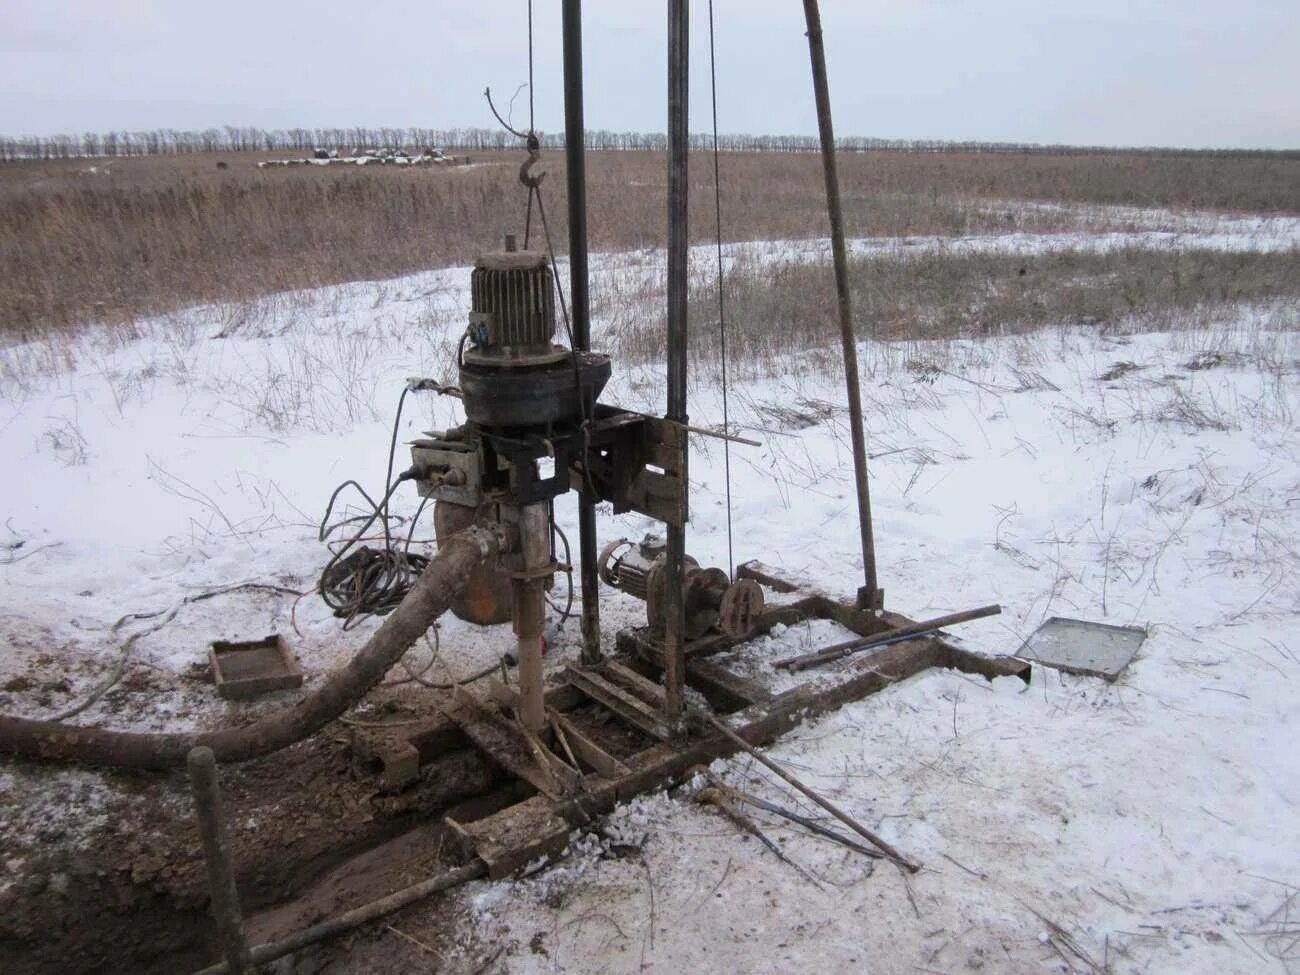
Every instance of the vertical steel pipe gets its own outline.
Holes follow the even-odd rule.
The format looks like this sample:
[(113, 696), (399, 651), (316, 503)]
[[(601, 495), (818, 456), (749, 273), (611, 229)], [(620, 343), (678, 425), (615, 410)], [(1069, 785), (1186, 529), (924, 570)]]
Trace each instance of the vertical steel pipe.
[(187, 759), (193, 802), (208, 874), (212, 913), (228, 971), (237, 975), (251, 975), (254, 970), (251, 954), (245, 939), (228, 839), (224, 827), (214, 751), (206, 746), (199, 746), (189, 751)]
[(858, 511), (865, 582), (859, 601), (863, 608), (877, 610), (883, 608), (883, 595), (878, 584), (873, 533), (857, 351), (850, 296), (842, 210), (839, 188), (826, 65), (818, 0), (804, 0), (804, 4), (822, 154), (832, 245), (840, 330), (850, 417), (850, 429), (855, 472)]
[[(570, 270), (570, 294), (574, 347), (577, 352), (590, 349), (590, 331), (583, 94), (581, 0), (564, 0), (562, 11), (566, 165)], [(600, 660), (599, 586), (594, 498), (584, 490), (579, 493), (579, 551), (582, 605), (582, 663), (593, 664)]]
[(580, 350), (588, 350), (590, 342), (585, 157), (581, 11), (581, 0), (564, 0), (562, 14), (566, 166), (570, 267), (570, 298), (575, 345)]
[(538, 502), (518, 508), (506, 514), (507, 520), (514, 520), (519, 530), (519, 553), (517, 561), (520, 567), (513, 581), (513, 627), (516, 634), (519, 690), (519, 718), (524, 727), (531, 732), (540, 733), (547, 725), (543, 692), (543, 636), (545, 607), (544, 572), (551, 564), (551, 531), (548, 502)]
[(685, 520), (687, 516), (688, 468), (687, 411), (688, 250), (689, 242), (688, 205), (689, 0), (668, 0), (668, 201), (667, 224), (667, 418), (676, 422), (681, 461), (681, 523), (668, 525), (665, 576), (665, 617), (664, 670), (666, 716), (672, 724), (681, 718), (684, 674), (684, 611), (682, 585), (682, 566), (685, 554)]

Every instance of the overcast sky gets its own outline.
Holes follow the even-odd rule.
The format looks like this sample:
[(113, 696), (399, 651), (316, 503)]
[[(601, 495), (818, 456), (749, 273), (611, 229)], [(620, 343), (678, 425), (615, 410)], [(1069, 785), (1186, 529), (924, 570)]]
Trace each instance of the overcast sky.
[[(1284, 0), (822, 0), (837, 133), (889, 137), (1140, 145), (1300, 147), (1300, 3)], [(480, 94), (486, 85), (507, 96), (527, 77), (526, 0), (9, 0), (0, 0), (0, 134), (167, 127), (193, 129), (230, 124), (265, 127), (378, 125), (446, 127), (492, 124)], [(716, 0), (720, 127), (727, 132), (816, 133), (800, 0)], [(665, 3), (650, 0), (586, 0), (584, 30), (588, 127), (662, 131), (665, 127)], [(537, 127), (554, 132), (563, 127), (558, 0), (535, 0)], [(707, 0), (694, 0), (692, 7), (692, 131), (708, 128)], [(522, 94), (514, 118), (527, 118)]]

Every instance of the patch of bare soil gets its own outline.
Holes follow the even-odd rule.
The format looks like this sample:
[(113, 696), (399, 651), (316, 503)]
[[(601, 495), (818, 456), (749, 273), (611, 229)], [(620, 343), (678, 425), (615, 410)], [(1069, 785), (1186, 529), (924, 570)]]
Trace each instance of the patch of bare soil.
[[(215, 960), (207, 906), (206, 874), (183, 773), (82, 775), (95, 786), (83, 796), (65, 788), (68, 771), (26, 763), (0, 764), (0, 860), (7, 874), (0, 883), (0, 971), (18, 973), (86, 971), (143, 973), (193, 970)], [(304, 925), (427, 876), (442, 855), (440, 834), (419, 826), (453, 804), (492, 789), (496, 773), (471, 751), (450, 752), (424, 767), (417, 782), (398, 794), (383, 794), (371, 770), (356, 767), (345, 729), (338, 727), (273, 756), (221, 771), (226, 820), (244, 911), (249, 915), (286, 900), (343, 863), (405, 833), (398, 856), (362, 857), (292, 911), (263, 913), (250, 928), (255, 941), (281, 937)]]

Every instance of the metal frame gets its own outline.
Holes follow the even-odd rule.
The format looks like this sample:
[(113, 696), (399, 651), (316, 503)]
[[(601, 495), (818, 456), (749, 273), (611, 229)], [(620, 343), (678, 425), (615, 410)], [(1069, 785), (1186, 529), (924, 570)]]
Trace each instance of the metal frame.
[[(679, 454), (673, 466), (681, 501), (668, 507), (680, 512), (680, 519), (665, 519), (667, 540), (666, 623), (662, 647), (666, 720), (671, 724), (680, 723), (686, 653), (681, 585), (685, 550), (685, 521), (688, 516), (687, 306), (689, 74), (689, 0), (667, 0), (668, 69), (667, 86), (667, 395), (665, 419), (675, 424), (679, 433), (671, 447)], [(877, 574), (859, 373), (826, 65), (818, 0), (803, 0), (824, 170), (836, 284), (838, 313), (850, 423), (864, 580), (857, 599), (858, 608), (877, 615), (883, 611), (883, 594)], [(590, 345), (581, 33), (581, 0), (563, 0), (566, 159), (569, 195), (570, 281), (575, 350), (587, 351)], [(579, 484), (579, 545), (583, 615), (583, 664), (594, 665), (600, 661), (599, 586), (594, 505), (597, 499), (586, 484)]]
[(688, 516), (688, 437), (684, 428), (688, 421), (687, 406), (688, 255), (689, 239), (688, 213), (689, 0), (668, 0), (668, 109), (667, 322), (667, 419), (679, 424), (679, 465), (683, 524), (668, 524), (664, 592), (665, 632), (663, 666), (664, 690), (664, 715), (671, 726), (681, 721), (683, 710), (685, 608), (683, 596), (682, 573), (685, 556), (685, 520)]
[[(536, 792), (480, 820), (448, 822), (462, 841), (464, 855), (480, 858), (493, 878), (508, 876), (538, 857), (560, 852), (567, 844), (570, 830), (644, 792), (682, 780), (694, 766), (735, 753), (739, 746), (723, 734), (697, 724), (684, 736), (663, 721), (665, 689), (642, 674), (662, 667), (662, 646), (647, 630), (626, 630), (619, 634), (620, 654), (595, 667), (572, 667), (546, 686), (545, 700), (553, 737), (550, 746), (524, 732), (508, 716), (519, 692), (494, 683), (486, 701), (458, 691), (439, 717), (392, 732), (362, 731), (353, 744), (362, 756), (381, 765), (385, 784), (394, 788), (416, 778), (422, 757), (471, 744)], [(991, 679), (1006, 675), (1029, 681), (1031, 665), (1023, 660), (977, 654), (932, 634), (897, 643), (866, 656), (846, 659), (813, 680), (778, 694), (708, 658), (747, 641), (717, 636), (686, 644), (685, 682), (705, 696), (735, 734), (753, 746), (770, 742), (802, 721), (875, 693), (929, 668), (944, 667)], [(758, 632), (812, 618), (830, 619), (866, 636), (911, 623), (906, 617), (863, 610), (854, 599), (839, 600), (805, 581), (786, 579), (759, 562), (743, 564), (737, 574), (757, 581), (773, 593), (774, 604), (760, 620)], [(632, 754), (612, 756), (585, 732), (578, 711), (591, 703), (622, 718), (642, 739)]]

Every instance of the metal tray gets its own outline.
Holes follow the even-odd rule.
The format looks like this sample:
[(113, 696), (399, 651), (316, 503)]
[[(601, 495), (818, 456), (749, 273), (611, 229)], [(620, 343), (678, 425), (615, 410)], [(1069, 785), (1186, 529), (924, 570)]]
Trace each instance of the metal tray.
[(302, 673), (283, 638), (276, 633), (259, 640), (239, 642), (215, 641), (211, 644), (209, 656), (217, 692), (222, 698), (244, 700), (272, 691), (300, 687), (303, 681)]
[(1098, 677), (1111, 681), (1115, 680), (1132, 661), (1148, 634), (1144, 628), (1117, 626), (1061, 617), (1052, 617), (1041, 624), (1022, 645), (1017, 657), (1070, 673)]

